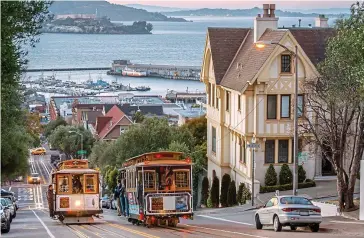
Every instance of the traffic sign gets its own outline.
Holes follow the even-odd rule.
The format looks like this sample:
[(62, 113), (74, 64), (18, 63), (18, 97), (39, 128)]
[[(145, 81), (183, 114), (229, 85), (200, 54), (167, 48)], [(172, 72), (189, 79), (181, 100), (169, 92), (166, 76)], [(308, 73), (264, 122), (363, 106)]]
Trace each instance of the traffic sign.
[(79, 155), (83, 155), (87, 154), (87, 151), (85, 150), (81, 150), (77, 151), (78, 156)]
[(260, 144), (256, 143), (250, 143), (252, 144), (248, 144), (247, 147), (250, 148), (260, 148)]

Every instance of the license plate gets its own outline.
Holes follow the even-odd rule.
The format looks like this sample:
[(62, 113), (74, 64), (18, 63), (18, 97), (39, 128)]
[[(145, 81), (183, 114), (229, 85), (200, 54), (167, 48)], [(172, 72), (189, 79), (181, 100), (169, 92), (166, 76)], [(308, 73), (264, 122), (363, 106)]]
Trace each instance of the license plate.
[(308, 216), (310, 214), (307, 212), (300, 212), (299, 214), (302, 216)]

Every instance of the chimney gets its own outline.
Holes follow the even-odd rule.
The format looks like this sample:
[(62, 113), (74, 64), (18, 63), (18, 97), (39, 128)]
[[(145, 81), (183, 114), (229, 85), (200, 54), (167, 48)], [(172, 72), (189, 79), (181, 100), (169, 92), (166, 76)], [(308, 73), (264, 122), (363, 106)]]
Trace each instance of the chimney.
[(315, 27), (323, 27), (321, 28), (329, 27), (328, 24), (328, 18), (325, 18), (325, 15), (319, 15), (319, 17), (315, 19)]
[(275, 4), (263, 4), (263, 15), (262, 17), (260, 13), (255, 19), (254, 22), (254, 42), (257, 42), (265, 31), (265, 30), (269, 28), (272, 29), (277, 29), (278, 27), (278, 18), (275, 17)]

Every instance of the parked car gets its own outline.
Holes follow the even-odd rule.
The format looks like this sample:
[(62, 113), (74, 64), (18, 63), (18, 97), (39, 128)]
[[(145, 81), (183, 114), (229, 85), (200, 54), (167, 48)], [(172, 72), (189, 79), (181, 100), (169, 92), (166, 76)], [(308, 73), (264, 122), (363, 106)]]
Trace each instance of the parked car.
[(31, 184), (40, 184), (41, 182), (41, 181), (40, 177), (38, 173), (32, 173), (31, 176), (28, 177), (28, 183)]
[(7, 207), (9, 209), (10, 213), (10, 222), (12, 222), (12, 219), (16, 217), (16, 209), (10, 199), (2, 198), (0, 198), (0, 202), (3, 207)]
[(31, 150), (31, 154), (34, 155), (45, 155), (46, 153), (46, 149), (42, 147), (38, 148), (36, 148)]
[(296, 196), (275, 196), (266, 203), (263, 208), (259, 209), (255, 214), (255, 221), (257, 229), (262, 229), (264, 225), (273, 225), (275, 231), (278, 232), (282, 230), (282, 227), (289, 226), (291, 230), (295, 230), (299, 227), (303, 227), (308, 226), (312, 232), (318, 232), (321, 221), (322, 223), (321, 209), (318, 207), (313, 205), (311, 201), (304, 197)]
[(60, 156), (56, 154), (51, 154), (50, 160), (51, 164), (54, 164), (60, 162)]
[(14, 181), (15, 182), (22, 182), (23, 180), (23, 176), (19, 176), (15, 178)]
[(111, 202), (112, 202), (109, 196), (107, 195), (106, 195), (102, 197), (101, 200), (102, 208), (105, 208), (110, 209), (111, 207)]
[(14, 194), (15, 193), (7, 190), (1, 189), (1, 197), (9, 197), (12, 201), (14, 205), (16, 208), (17, 211), (19, 207), (18, 205), (18, 201), (15, 196)]
[(0, 204), (0, 208), (1, 222), (1, 233), (8, 233), (10, 231), (10, 227), (11, 221), (10, 222), (11, 217), (9, 208)]

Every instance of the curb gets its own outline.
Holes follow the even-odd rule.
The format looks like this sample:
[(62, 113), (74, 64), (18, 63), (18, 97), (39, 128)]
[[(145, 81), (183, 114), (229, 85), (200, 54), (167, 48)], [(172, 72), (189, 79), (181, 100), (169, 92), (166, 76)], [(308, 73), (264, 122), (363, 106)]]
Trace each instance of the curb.
[(339, 215), (344, 218), (352, 220), (359, 221), (359, 219), (355, 217), (348, 215), (346, 215), (342, 213)]

